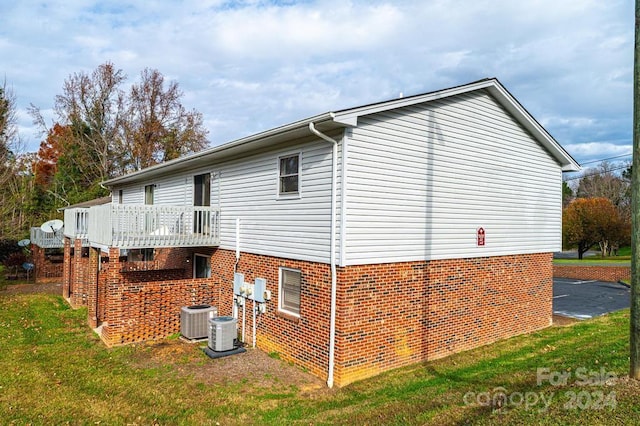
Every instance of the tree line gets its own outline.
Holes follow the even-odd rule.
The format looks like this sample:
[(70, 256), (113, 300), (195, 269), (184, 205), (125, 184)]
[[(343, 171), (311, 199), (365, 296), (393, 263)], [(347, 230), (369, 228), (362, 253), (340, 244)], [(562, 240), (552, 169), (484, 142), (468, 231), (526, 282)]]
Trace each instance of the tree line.
[(18, 133), (16, 115), (16, 95), (4, 84), (0, 89), (0, 234), (5, 238), (21, 239), (28, 235), (29, 228), (53, 217), (60, 217), (59, 208), (109, 194), (100, 184), (105, 180), (204, 149), (208, 146), (207, 131), (204, 127), (202, 114), (195, 110), (188, 110), (182, 103), (183, 94), (176, 81), (167, 81), (158, 70), (148, 68), (141, 71), (136, 81), (127, 87), (127, 76), (112, 63), (106, 62), (90, 72), (72, 73), (63, 83), (61, 91), (53, 101), (54, 123), (47, 123), (38, 106), (31, 105), (29, 111), (42, 139), (37, 153), (24, 152), (23, 144)]
[(586, 170), (580, 178), (574, 181), (573, 186), (563, 181), (563, 247), (567, 249), (576, 248), (580, 260), (589, 249), (598, 247), (603, 258), (617, 253), (618, 247), (629, 246), (631, 235), (631, 179), (632, 167), (628, 165), (621, 167), (603, 160), (599, 167)]

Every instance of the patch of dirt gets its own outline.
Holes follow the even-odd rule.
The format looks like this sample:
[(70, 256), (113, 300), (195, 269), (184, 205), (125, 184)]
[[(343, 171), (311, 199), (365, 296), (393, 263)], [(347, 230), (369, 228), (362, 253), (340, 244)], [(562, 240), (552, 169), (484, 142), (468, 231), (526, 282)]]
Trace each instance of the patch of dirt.
[(205, 354), (203, 350), (207, 345), (206, 341), (192, 343), (179, 339), (173, 339), (156, 342), (150, 342), (136, 345), (140, 348), (133, 357), (133, 364), (140, 368), (160, 368), (170, 366), (182, 376), (192, 377), (198, 381), (208, 384), (230, 385), (235, 383), (262, 388), (269, 388), (276, 387), (280, 390), (288, 388), (296, 388), (302, 396), (315, 397), (332, 393), (324, 381), (297, 367), (270, 355), (258, 349), (246, 348), (246, 352), (216, 359), (212, 359)]
[(640, 393), (640, 381), (633, 379), (628, 376), (624, 376), (617, 379), (615, 385), (616, 391), (622, 396), (632, 395), (636, 400)]
[(62, 283), (49, 283), (43, 284), (29, 283), (23, 284), (11, 284), (7, 285), (5, 289), (0, 288), (0, 294), (45, 294), (62, 295)]
[(574, 318), (558, 315), (553, 315), (553, 326), (566, 326), (571, 325), (579, 321), (579, 320)]

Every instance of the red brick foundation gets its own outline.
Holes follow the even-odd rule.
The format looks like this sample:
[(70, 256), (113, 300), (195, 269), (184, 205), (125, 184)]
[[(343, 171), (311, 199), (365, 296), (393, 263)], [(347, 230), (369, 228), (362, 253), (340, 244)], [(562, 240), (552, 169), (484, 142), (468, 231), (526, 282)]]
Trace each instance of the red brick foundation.
[(585, 280), (594, 280), (610, 282), (616, 282), (622, 280), (630, 280), (631, 276), (631, 270), (630, 266), (591, 266), (562, 264), (564, 265), (553, 265), (553, 276), (556, 277), (569, 278)]
[[(327, 378), (329, 343), (331, 274), (329, 265), (324, 264), (242, 253), (236, 270), (245, 275), (245, 281), (251, 283), (257, 278), (267, 279), (267, 289), (271, 291), (272, 298), (267, 304), (267, 313), (257, 316), (257, 347), (267, 352), (276, 352), (283, 359), (305, 368), (313, 374), (324, 379)], [(280, 267), (299, 269), (302, 273), (300, 319), (278, 312), (278, 284)], [(214, 256), (214, 262), (223, 257), (231, 268), (227, 270), (223, 284), (228, 290), (224, 298), (231, 300), (232, 296), (233, 263), (235, 253), (220, 249)], [(249, 302), (246, 308), (245, 342), (252, 343), (252, 313), (253, 303)], [(242, 323), (241, 312), (237, 322)]]
[[(541, 254), (355, 266), (338, 268), (336, 342), (334, 383), (340, 386), (395, 368), (426, 360), (434, 359), (549, 326), (552, 319), (552, 254)], [(100, 271), (93, 280), (86, 276), (93, 289), (86, 292), (89, 305), (89, 323), (93, 326), (103, 324), (102, 337), (107, 344), (114, 345), (163, 338), (180, 331), (180, 307), (206, 303), (216, 306), (220, 315), (231, 315), (233, 308), (233, 273), (236, 259), (234, 251), (210, 249), (212, 276), (206, 279), (192, 279), (189, 260), (198, 249), (177, 249), (158, 262), (170, 268), (162, 270), (131, 270), (119, 256), (117, 249), (111, 249), (108, 259), (103, 255)], [(326, 379), (328, 374), (329, 328), (331, 275), (329, 265), (242, 253), (236, 268), (250, 284), (257, 278), (265, 278), (272, 295), (265, 314), (257, 315), (256, 347), (268, 352), (276, 352), (284, 359), (307, 369), (316, 376)], [(280, 267), (299, 269), (302, 273), (300, 319), (278, 312), (278, 275)], [(252, 343), (252, 302), (248, 301), (245, 310), (244, 343)], [(238, 331), (242, 336), (243, 315), (239, 308)], [(90, 256), (96, 269), (98, 256)]]
[[(180, 309), (184, 306), (207, 303), (215, 305), (219, 282), (212, 278), (192, 279), (192, 254), (204, 252), (196, 249), (156, 249), (153, 261), (143, 262), (128, 262), (119, 256), (119, 250), (111, 248), (107, 258), (102, 259), (101, 270), (97, 278), (97, 304), (95, 309), (89, 308), (89, 321), (91, 325), (93, 315), (96, 325), (103, 325), (102, 337), (107, 344), (115, 345), (163, 338), (180, 331)], [(203, 249), (210, 253), (212, 249)]]
[(435, 359), (549, 326), (552, 320), (552, 293), (551, 254), (528, 255), (357, 266), (342, 269), (339, 277), (336, 348), (335, 384), (344, 385), (395, 368), (421, 361)]
[(49, 249), (45, 249), (35, 245), (32, 245), (32, 255), (33, 257), (35, 282), (40, 284), (44, 283), (61, 282), (63, 275), (63, 254), (52, 254), (48, 253)]

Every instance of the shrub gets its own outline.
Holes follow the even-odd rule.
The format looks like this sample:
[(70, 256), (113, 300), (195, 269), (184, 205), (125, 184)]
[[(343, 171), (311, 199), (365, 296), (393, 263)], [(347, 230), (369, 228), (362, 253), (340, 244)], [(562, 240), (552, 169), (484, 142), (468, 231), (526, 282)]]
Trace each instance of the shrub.
[(14, 253), (22, 252), (22, 248), (18, 246), (16, 240), (8, 239), (0, 239), (0, 263), (4, 263), (8, 256)]
[(27, 260), (27, 258), (23, 252), (17, 252), (9, 255), (7, 257), (4, 262), (3, 262), (6, 267), (21, 267)]

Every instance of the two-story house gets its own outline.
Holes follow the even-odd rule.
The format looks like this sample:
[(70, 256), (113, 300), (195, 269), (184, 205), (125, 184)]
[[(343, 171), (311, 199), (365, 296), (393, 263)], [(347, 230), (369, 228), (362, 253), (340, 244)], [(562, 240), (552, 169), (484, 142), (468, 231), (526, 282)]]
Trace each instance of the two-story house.
[[(579, 165), (496, 79), (486, 79), (458, 87), (317, 115), (104, 182), (113, 193), (110, 204), (65, 210), (65, 294), (73, 304), (89, 306), (89, 322), (109, 345), (165, 337), (179, 330), (180, 307), (201, 303), (215, 304), (220, 315), (236, 315), (245, 340), (309, 370), (332, 384), (342, 385), (397, 367), (443, 356), (549, 326), (552, 319), (552, 253), (561, 249), (562, 172), (579, 170)], [(247, 283), (263, 277), (272, 296), (252, 327), (253, 306), (238, 309), (233, 292), (234, 272), (243, 273)]]

